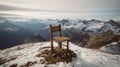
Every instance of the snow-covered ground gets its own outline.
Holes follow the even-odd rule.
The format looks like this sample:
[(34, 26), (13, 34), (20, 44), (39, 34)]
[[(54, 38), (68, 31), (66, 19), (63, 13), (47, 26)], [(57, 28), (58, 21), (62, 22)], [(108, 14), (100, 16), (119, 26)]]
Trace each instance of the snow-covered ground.
[(107, 44), (107, 45), (100, 48), (99, 51), (101, 51), (114, 54), (120, 54), (120, 45), (116, 42), (112, 42), (114, 43)]
[[(40, 60), (45, 58), (40, 57), (35, 56), (39, 54), (44, 50), (47, 49), (49, 50), (51, 48), (47, 48), (43, 49), (43, 47), (45, 47), (50, 46), (50, 42), (39, 42), (37, 43), (31, 43), (17, 46), (3, 50), (0, 50), (0, 59), (8, 59), (12, 57), (14, 57), (16, 58), (12, 60), (5, 63), (1, 65), (0, 66), (1, 67), (8, 67), (14, 64), (17, 64), (17, 67), (21, 67), (19, 66), (24, 65), (28, 63), (29, 62), (34, 62), (36, 63), (31, 66), (32, 67), (46, 67), (44, 66), (51, 67), (74, 67), (72, 66), (77, 67), (120, 67), (120, 55), (115, 55), (114, 53), (114, 55), (106, 53), (98, 52), (98, 51), (85, 48), (80, 47), (72, 43), (70, 43), (70, 49), (74, 51), (77, 55), (77, 57), (72, 59), (74, 60), (73, 61), (68, 63), (63, 62), (59, 62), (55, 64), (42, 64), (40, 61)], [(57, 46), (57, 43), (54, 42), (55, 46)], [(64, 47), (65, 49), (65, 46)]]

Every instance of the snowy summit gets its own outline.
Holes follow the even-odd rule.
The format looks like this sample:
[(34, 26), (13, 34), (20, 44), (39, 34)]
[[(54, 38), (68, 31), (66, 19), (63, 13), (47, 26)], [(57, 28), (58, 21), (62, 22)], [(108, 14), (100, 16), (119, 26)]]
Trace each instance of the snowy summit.
[[(21, 45), (20, 45), (10, 48), (2, 50), (0, 50), (0, 67), (27, 67), (25, 66), (30, 67), (119, 67), (120, 65), (120, 55), (114, 55), (100, 52), (96, 50), (89, 49), (80, 47), (72, 43), (70, 43), (70, 49), (76, 53), (77, 55), (77, 57), (75, 58), (73, 58), (72, 62), (67, 63), (65, 62), (58, 62), (54, 64), (46, 64), (46, 62), (43, 57), (37, 57), (38, 54), (42, 53), (42, 51), (48, 49), (46, 50), (50, 50), (50, 48), (43, 48), (46, 47), (50, 47), (50, 42), (39, 42), (37, 43), (32, 43)], [(55, 44), (56, 47), (57, 45), (57, 43), (53, 43)]]

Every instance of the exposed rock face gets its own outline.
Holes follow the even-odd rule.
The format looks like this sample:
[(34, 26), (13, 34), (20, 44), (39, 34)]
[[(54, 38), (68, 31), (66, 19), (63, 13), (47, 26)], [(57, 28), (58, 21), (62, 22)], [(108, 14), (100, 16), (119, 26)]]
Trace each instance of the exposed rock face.
[(114, 34), (112, 30), (107, 30), (109, 31), (103, 32), (102, 33), (97, 35), (94, 37), (90, 37), (90, 38), (86, 45), (87, 48), (92, 48), (97, 49), (107, 44), (114, 42), (119, 42), (120, 38), (120, 35), (116, 35), (115, 32)]

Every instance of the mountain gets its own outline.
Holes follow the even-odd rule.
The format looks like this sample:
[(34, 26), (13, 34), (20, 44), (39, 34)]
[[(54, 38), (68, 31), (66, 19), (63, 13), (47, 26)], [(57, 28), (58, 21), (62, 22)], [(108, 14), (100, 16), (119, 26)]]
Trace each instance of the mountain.
[[(61, 24), (62, 26), (62, 30), (63, 36), (66, 36), (71, 38), (71, 42), (75, 43), (79, 45), (80, 45), (82, 41), (83, 42), (85, 43), (91, 36), (95, 36), (103, 32), (108, 30), (112, 30), (114, 33), (119, 34), (120, 34), (120, 29), (119, 24), (120, 26), (119, 22), (112, 20), (106, 21), (94, 20), (96, 19), (90, 20), (74, 20), (68, 19), (65, 19), (61, 20), (56, 20), (56, 23), (50, 23), (50, 24), (55, 25)], [(49, 24), (45, 24), (47, 25), (46, 26), (42, 28), (42, 29), (38, 31), (39, 34), (47, 40), (51, 39), (50, 38), (49, 33)]]
[(76, 43), (74, 44), (78, 44), (82, 41), (86, 39), (89, 39), (90, 36), (89, 33), (83, 32), (79, 30), (74, 28), (71, 28), (67, 29), (67, 28), (63, 30), (63, 36), (70, 37), (71, 38), (71, 42)]
[[(120, 35), (115, 34), (112, 30), (107, 30), (109, 31), (103, 32), (102, 33), (97, 35), (93, 37), (90, 37), (86, 45), (85, 46), (89, 48), (93, 48), (96, 49), (101, 48), (101, 47), (111, 43), (114, 42), (119, 42), (120, 40)], [(119, 45), (120, 45), (120, 44), (119, 43)]]
[(46, 41), (43, 37), (42, 38), (40, 34), (35, 34), (33, 35), (28, 37), (22, 42), (25, 43), (33, 43), (37, 42)]
[[(18, 21), (15, 21), (15, 23), (5, 18), (0, 17), (0, 44), (3, 44), (1, 45), (0, 46), (0, 67), (31, 67), (29, 66), (36, 67), (119, 67), (120, 65), (120, 54), (119, 56), (120, 52), (119, 46), (120, 42), (119, 38), (120, 34), (120, 26), (119, 28), (120, 23), (116, 21), (112, 20), (108, 21), (92, 20), (73, 20), (69, 19), (57, 20), (41, 20), (43, 21), (39, 23), (40, 20), (32, 19), (34, 20), (24, 21), (24, 22), (20, 19), (19, 23)], [(72, 61), (68, 63), (64, 62), (57, 62), (53, 64), (47, 64), (47, 61), (44, 59), (52, 59), (49, 57), (45, 58), (41, 56), (45, 49), (46, 50), (50, 50), (50, 42), (38, 42), (41, 41), (46, 41), (50, 39), (49, 36), (49, 24), (56, 25), (60, 24), (62, 25), (62, 29), (63, 35), (64, 36), (70, 37), (71, 39), (69, 46), (71, 51), (72, 51), (77, 55), (76, 58), (72, 58)], [(86, 43), (90, 48), (94, 48), (97, 50), (95, 50), (86, 48), (83, 48), (84, 46)], [(55, 55), (51, 56), (56, 60), (57, 59), (62, 59), (60, 58), (55, 56)], [(54, 42), (54, 47), (58, 46), (58, 44)], [(32, 28), (32, 24), (33, 24), (34, 30), (34, 32)], [(38, 23), (41, 24), (43, 24), (43, 26), (41, 25), (37, 25)], [(96, 49), (98, 47), (101, 49)], [(36, 21), (36, 23), (32, 22), (35, 21)], [(25, 43), (26, 44), (21, 44), (21, 43)], [(64, 45), (63, 48), (66, 48)], [(69, 55), (67, 54), (62, 54), (65, 55)], [(24, 27), (24, 23), (26, 23), (25, 25)], [(10, 48), (9, 48), (6, 47), (12, 47)], [(6, 48), (8, 49), (2, 49), (5, 48)], [(49, 52), (45, 52), (48, 53), (49, 55)], [(45, 53), (43, 56), (46, 55)], [(30, 23), (30, 28), (29, 26)], [(36, 28), (37, 30), (34, 29)], [(56, 32), (55, 35), (56, 37)], [(75, 43), (77, 44), (72, 44)], [(82, 46), (83, 46), (83, 47), (79, 47)]]
[[(94, 50), (80, 47), (70, 42), (69, 46), (72, 51), (76, 53), (76, 58), (73, 58), (71, 62), (68, 63), (64, 62), (58, 62), (51, 64), (46, 64), (45, 58), (44, 58), (38, 55), (42, 55), (40, 54), (45, 50), (50, 50), (50, 42), (39, 42), (37, 43), (32, 43), (21, 45), (20, 45), (10, 48), (4, 50), (0, 50), (0, 67), (32, 67), (30, 66), (35, 67), (119, 67), (120, 65), (120, 55), (114, 54), (110, 54), (97, 51), (99, 50)], [(58, 46), (57, 43), (54, 43), (55, 48), (56, 47)], [(66, 48), (64, 45), (63, 48)]]
[(115, 34), (120, 35), (120, 26), (119, 22), (112, 20), (106, 21), (94, 20), (96, 19), (92, 20), (88, 20), (90, 21), (84, 20), (77, 21), (75, 20), (71, 20), (73, 21), (66, 19), (65, 21), (65, 19), (58, 22), (59, 23), (62, 25), (63, 33), (64, 34), (72, 38), (76, 38), (72, 40), (75, 40), (77, 42), (81, 42), (85, 40), (88, 40), (89, 38), (90, 37), (95, 36), (102, 33), (103, 32), (110, 30), (112, 30)]
[[(56, 25), (61, 24), (62, 26), (62, 30), (63, 36), (66, 36), (71, 38), (71, 42), (72, 42), (78, 45), (83, 46), (84, 46), (83, 43), (86, 44), (88, 42), (89, 38), (97, 35), (108, 30), (112, 30), (115, 34), (120, 35), (120, 25), (119, 21), (110, 20), (108, 21), (103, 21), (94, 19), (90, 20), (85, 20), (75, 19), (77, 20), (69, 19), (65, 19), (61, 20), (55, 19), (57, 20), (47, 19), (43, 20), (39, 19), (33, 19), (17, 18), (8, 18), (6, 19), (5, 17), (6, 22), (10, 22), (10, 23), (23, 28), (25, 29), (29, 29), (31, 31), (35, 34), (39, 34), (42, 40), (48, 40), (46, 41), (50, 40), (49, 25), (49, 24)], [(33, 35), (29, 36), (28, 37), (28, 41), (33, 39), (35, 37), (39, 42), (39, 40), (35, 35), (31, 36)], [(9, 30), (13, 30), (11, 29), (9, 28)], [(18, 30), (16, 29), (14, 28), (14, 30)], [(5, 19), (3, 18), (2, 18), (3, 20)], [(23, 43), (25, 41), (24, 39)], [(25, 39), (27, 40), (26, 37)], [(56, 33), (55, 34), (56, 36)]]
[(33, 32), (29, 29), (18, 26), (11, 23), (4, 18), (0, 17), (0, 42), (1, 46), (0, 44), (0, 49), (2, 49), (6, 48), (11, 47), (22, 42), (25, 38), (33, 34)]

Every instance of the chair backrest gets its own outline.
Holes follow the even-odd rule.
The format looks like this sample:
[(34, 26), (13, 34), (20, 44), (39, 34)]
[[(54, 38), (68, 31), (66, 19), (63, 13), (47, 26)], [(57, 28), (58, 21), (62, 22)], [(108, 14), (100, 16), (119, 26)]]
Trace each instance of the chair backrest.
[(50, 25), (50, 39), (53, 40), (53, 33), (55, 32), (59, 32), (59, 36), (62, 36), (61, 25), (59, 24), (58, 26), (54, 26)]

